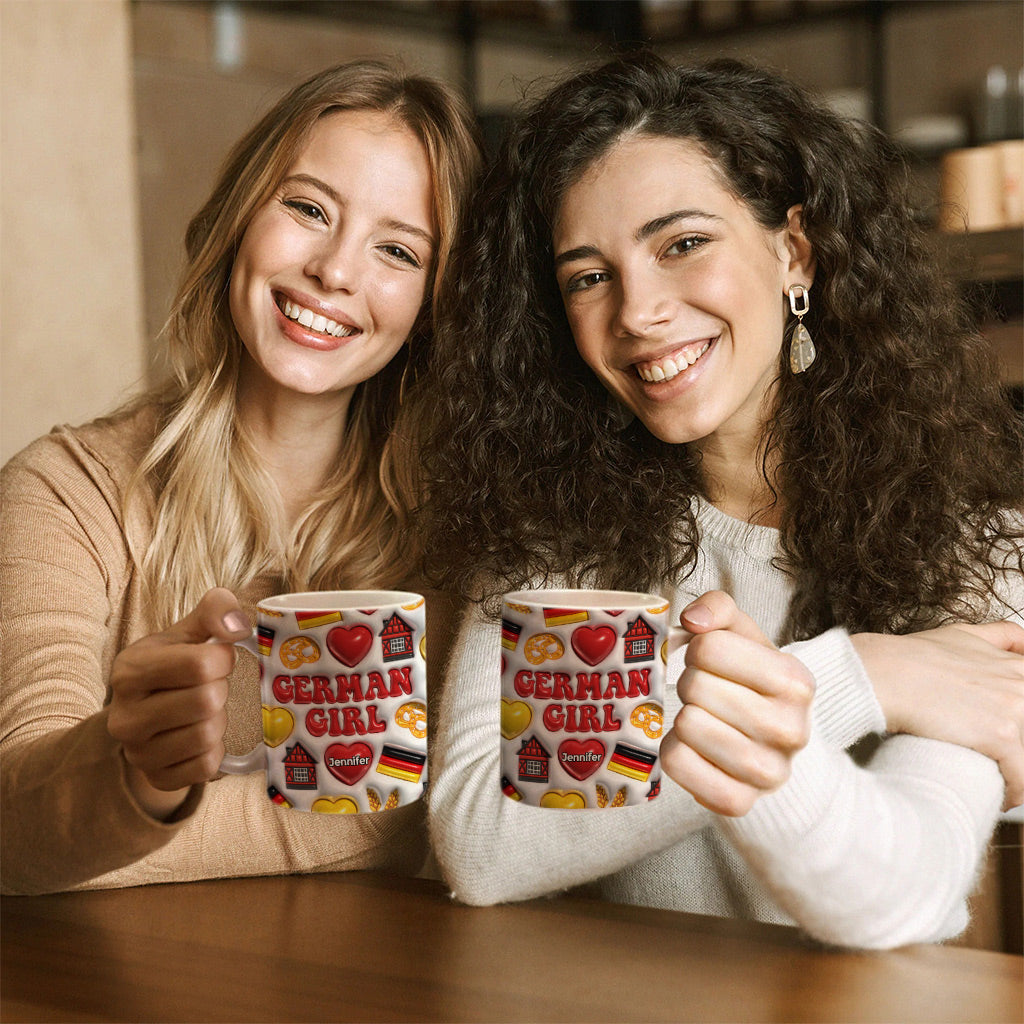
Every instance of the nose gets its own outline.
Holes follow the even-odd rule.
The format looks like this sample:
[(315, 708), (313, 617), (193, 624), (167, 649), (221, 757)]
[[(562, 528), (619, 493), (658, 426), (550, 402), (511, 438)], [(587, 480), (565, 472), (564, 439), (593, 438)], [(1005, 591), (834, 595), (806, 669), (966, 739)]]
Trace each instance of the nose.
[(363, 273), (363, 256), (358, 245), (342, 237), (328, 236), (321, 240), (310, 254), (305, 267), (305, 273), (318, 282), (327, 291), (341, 291), (351, 293), (357, 290)]
[(664, 284), (655, 271), (644, 269), (632, 269), (620, 273), (618, 281), (619, 287), (619, 303), (613, 326), (614, 334), (619, 337), (644, 337), (672, 320), (673, 303)]

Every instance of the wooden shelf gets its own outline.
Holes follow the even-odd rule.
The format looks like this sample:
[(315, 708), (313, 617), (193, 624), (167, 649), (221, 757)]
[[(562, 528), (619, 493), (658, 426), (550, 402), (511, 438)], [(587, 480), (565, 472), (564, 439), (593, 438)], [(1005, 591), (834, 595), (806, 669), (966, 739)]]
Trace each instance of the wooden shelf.
[(1009, 228), (993, 231), (943, 235), (950, 261), (958, 278), (965, 283), (991, 284), (1024, 280), (1024, 228)]

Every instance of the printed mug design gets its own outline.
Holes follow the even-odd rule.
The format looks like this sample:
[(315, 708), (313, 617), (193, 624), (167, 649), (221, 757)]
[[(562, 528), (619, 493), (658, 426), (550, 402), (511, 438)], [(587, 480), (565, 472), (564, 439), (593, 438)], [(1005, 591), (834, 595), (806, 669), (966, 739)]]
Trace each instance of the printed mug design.
[[(538, 591), (509, 595), (504, 603), (500, 635), (502, 668), (501, 729), (501, 790), (508, 798), (540, 806), (565, 809), (620, 807), (656, 799), (660, 791), (659, 743), (663, 730), (664, 669), (667, 650), (667, 604), (649, 595)], [(619, 597), (627, 607), (598, 607), (597, 602)]]
[[(321, 594), (282, 595), (258, 604), (258, 622), (253, 641), (242, 645), (259, 656), (262, 696), (263, 761), (269, 798), (280, 807), (330, 814), (366, 813), (392, 809), (420, 798), (426, 781), (427, 725), (424, 600), (420, 595), (391, 592), (330, 592)], [(247, 762), (256, 752), (243, 758), (227, 758), (223, 770), (246, 771), (254, 767), (231, 767), (228, 762)]]

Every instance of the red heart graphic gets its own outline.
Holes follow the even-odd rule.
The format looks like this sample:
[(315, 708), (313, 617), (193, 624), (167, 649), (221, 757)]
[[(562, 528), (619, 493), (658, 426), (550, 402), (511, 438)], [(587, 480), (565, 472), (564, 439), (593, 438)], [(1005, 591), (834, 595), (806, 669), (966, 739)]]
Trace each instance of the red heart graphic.
[(605, 745), (598, 740), (592, 739), (587, 741), (567, 740), (561, 743), (558, 749), (558, 760), (564, 769), (576, 780), (583, 781), (599, 769), (603, 761), (605, 753)]
[(347, 785), (353, 785), (366, 774), (373, 762), (373, 749), (363, 741), (350, 744), (334, 743), (327, 747), (324, 753), (324, 763), (332, 775)]
[(351, 627), (335, 627), (327, 634), (326, 643), (329, 651), (336, 659), (349, 667), (353, 667), (358, 664), (371, 648), (373, 640), (372, 632), (364, 625), (356, 625)]
[(580, 626), (573, 631), (571, 638), (571, 645), (576, 654), (586, 663), (592, 666), (596, 665), (611, 653), (615, 645), (617, 638), (615, 630), (609, 626), (590, 627)]

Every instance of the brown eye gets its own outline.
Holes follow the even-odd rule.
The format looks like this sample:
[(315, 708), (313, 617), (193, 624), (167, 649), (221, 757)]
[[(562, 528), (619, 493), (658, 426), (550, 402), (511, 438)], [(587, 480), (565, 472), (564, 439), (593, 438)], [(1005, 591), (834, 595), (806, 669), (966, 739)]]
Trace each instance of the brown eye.
[(412, 253), (401, 246), (393, 244), (386, 244), (379, 248), (393, 258), (406, 263), (416, 268), (421, 268), (421, 264)]
[(566, 284), (566, 293), (572, 293), (579, 292), (588, 290), (603, 282), (609, 276), (604, 272), (590, 271), (573, 278)]
[(300, 200), (286, 200), (283, 204), (287, 207), (294, 210), (304, 217), (308, 219), (321, 222), (325, 222), (326, 218), (322, 210), (315, 204)]
[(707, 237), (699, 236), (687, 236), (671, 243), (665, 250), (665, 255), (685, 255), (694, 251), (700, 247), (708, 241)]

